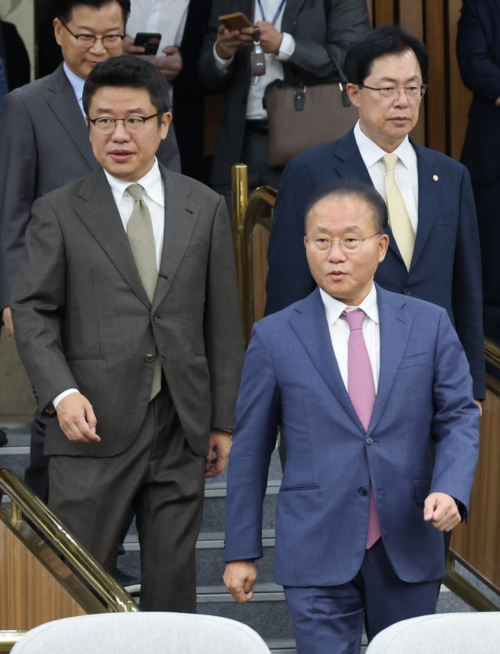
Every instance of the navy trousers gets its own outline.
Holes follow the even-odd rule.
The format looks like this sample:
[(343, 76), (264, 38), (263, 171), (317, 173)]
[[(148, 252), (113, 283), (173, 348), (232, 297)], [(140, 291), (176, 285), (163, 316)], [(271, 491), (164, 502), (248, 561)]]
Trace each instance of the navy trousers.
[(360, 654), (363, 618), (369, 641), (385, 628), (399, 621), (423, 615), (435, 614), (440, 580), (422, 583), (410, 583), (400, 580), (394, 571), (385, 551), (381, 538), (366, 553), (360, 570), (350, 582), (341, 585), (328, 587), (284, 587), (285, 595), (293, 622), (298, 654)]

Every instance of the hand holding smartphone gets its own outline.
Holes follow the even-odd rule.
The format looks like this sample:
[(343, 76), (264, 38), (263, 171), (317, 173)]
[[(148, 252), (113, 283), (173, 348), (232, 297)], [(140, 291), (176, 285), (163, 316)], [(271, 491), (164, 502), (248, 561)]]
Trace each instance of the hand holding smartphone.
[(137, 33), (135, 38), (134, 45), (136, 46), (145, 47), (144, 55), (156, 55), (160, 44), (162, 35), (159, 33), (147, 33)]
[(244, 28), (253, 27), (252, 23), (246, 16), (243, 12), (238, 12), (234, 13), (220, 16), (218, 18), (222, 25), (229, 31), (239, 31)]

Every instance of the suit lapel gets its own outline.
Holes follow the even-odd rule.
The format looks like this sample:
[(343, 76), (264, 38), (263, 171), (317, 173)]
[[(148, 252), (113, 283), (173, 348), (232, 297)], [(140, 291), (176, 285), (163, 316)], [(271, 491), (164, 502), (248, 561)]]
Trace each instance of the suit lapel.
[(413, 320), (406, 315), (404, 309), (406, 301), (404, 297), (384, 290), (377, 285), (377, 297), (380, 325), (380, 372), (378, 390), (371, 419), (367, 434), (373, 432), (384, 412), (385, 407), (390, 396), (394, 382), (406, 348)]
[[(292, 34), (295, 21), (298, 14), (301, 8), (304, 4), (306, 0), (287, 0), (284, 10), (281, 28), (281, 32), (286, 32)], [(268, 20), (272, 20), (273, 16), (267, 18)]]
[(79, 195), (75, 210), (139, 299), (150, 309), (151, 305), (141, 281), (123, 224), (110, 188), (104, 173), (102, 169), (87, 177)]
[[(440, 168), (439, 164), (435, 163), (432, 151), (426, 148), (420, 146), (411, 139), (411, 142), (417, 154), (418, 176), (418, 225), (414, 253), (412, 259), (411, 269), (416, 264), (422, 252), (434, 222), (436, 218), (439, 198), (442, 185), (439, 180), (443, 173)], [(433, 179), (434, 176), (438, 176), (438, 180)]]
[(165, 191), (165, 221), (164, 238), (158, 282), (153, 303), (153, 311), (162, 302), (170, 288), (187, 246), (189, 243), (201, 208), (190, 198), (191, 190), (178, 175), (174, 178), (164, 167), (160, 165)]
[(53, 74), (48, 86), (47, 103), (71, 138), (92, 170), (98, 170), (100, 167), (93, 154), (88, 134), (88, 130), (79, 105), (72, 87), (61, 65)]
[(291, 319), (290, 324), (316, 368), (332, 393), (344, 408), (351, 418), (364, 433), (364, 429), (353, 406), (343, 381), (333, 349), (324, 307), (318, 287), (305, 301), (301, 307)]

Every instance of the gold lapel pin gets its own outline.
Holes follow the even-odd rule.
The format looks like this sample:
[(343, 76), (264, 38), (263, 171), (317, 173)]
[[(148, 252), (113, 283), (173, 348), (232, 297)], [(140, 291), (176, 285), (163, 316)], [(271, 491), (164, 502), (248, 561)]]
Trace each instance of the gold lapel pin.
[(438, 181), (439, 177), (437, 175), (433, 175), (433, 179), (434, 181)]

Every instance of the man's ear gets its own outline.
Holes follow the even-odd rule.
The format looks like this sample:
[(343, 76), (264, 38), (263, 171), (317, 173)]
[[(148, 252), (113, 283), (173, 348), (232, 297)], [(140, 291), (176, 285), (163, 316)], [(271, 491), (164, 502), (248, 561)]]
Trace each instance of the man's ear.
[(167, 136), (169, 128), (170, 123), (172, 119), (172, 114), (169, 112), (165, 112), (162, 116), (162, 120), (160, 128), (161, 130), (161, 139), (164, 140)]
[(62, 24), (59, 18), (54, 18), (53, 24), (54, 28), (54, 32), (56, 41), (61, 47), (61, 35), (63, 28)]
[(359, 96), (360, 90), (359, 86), (355, 84), (348, 83), (346, 87), (347, 92), (350, 100), (353, 105), (359, 108), (360, 104)]

